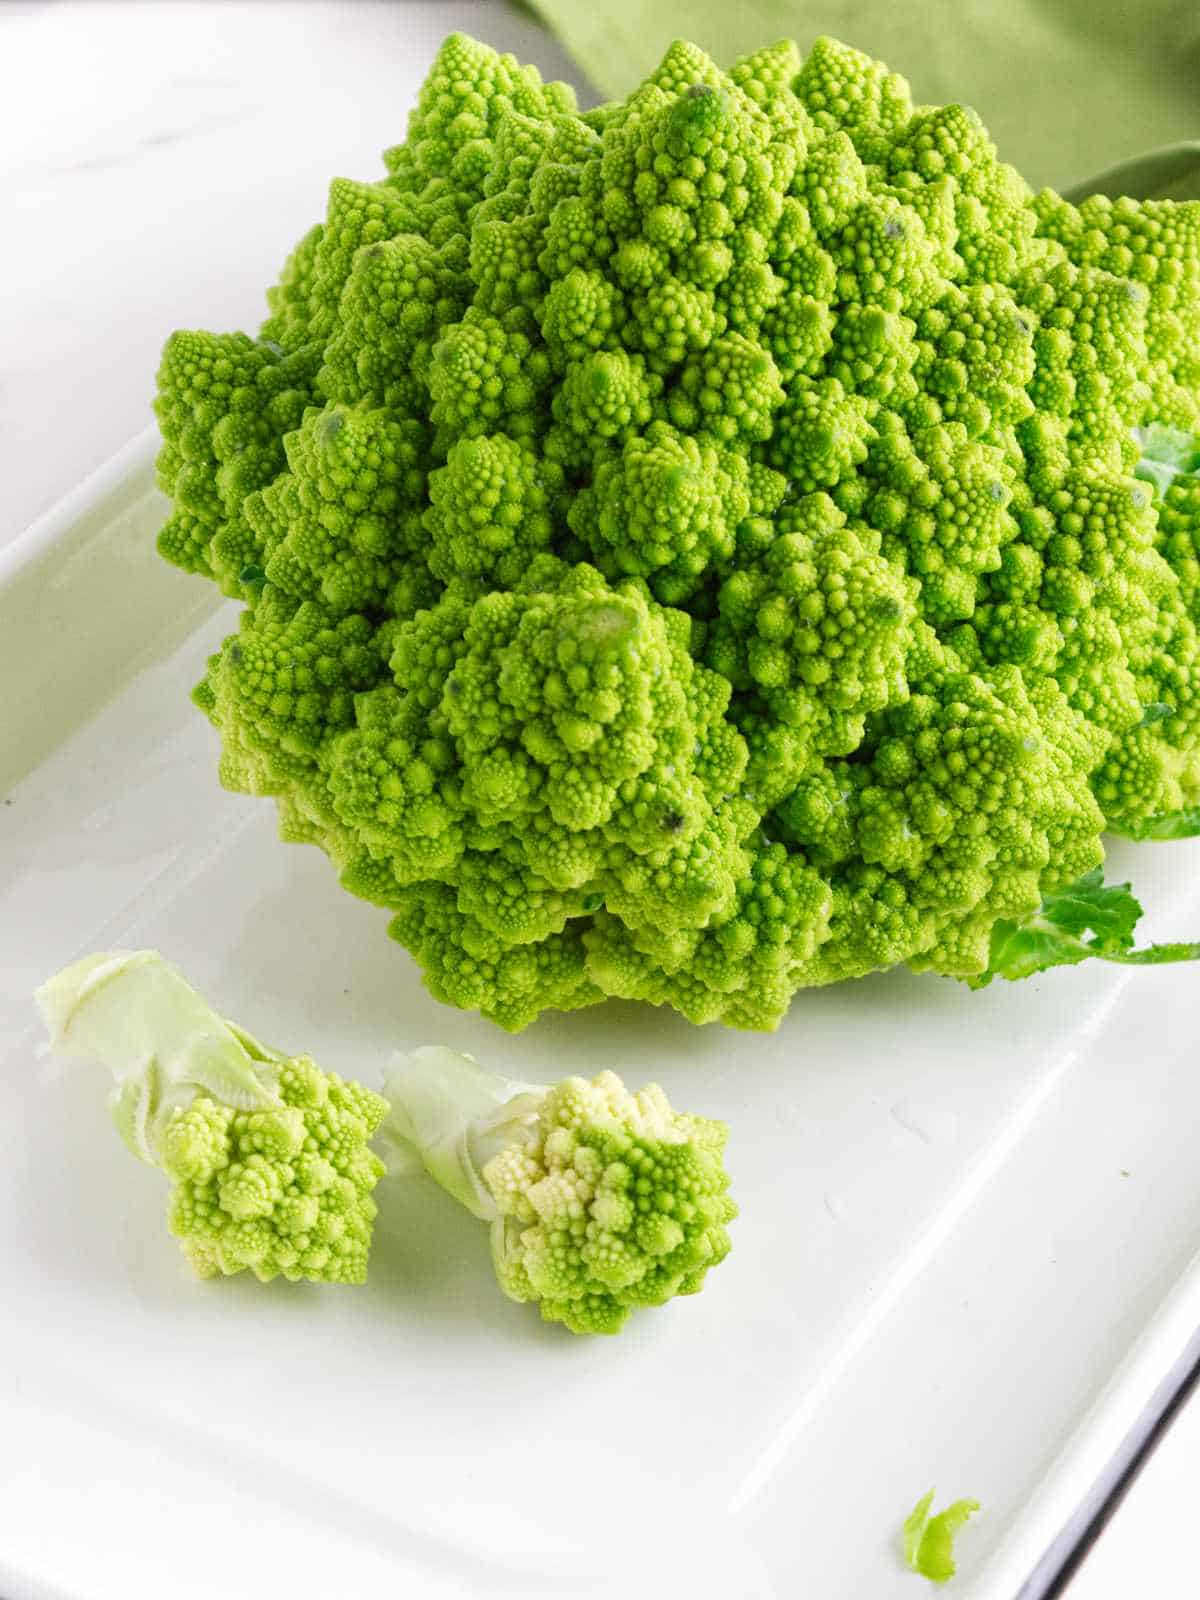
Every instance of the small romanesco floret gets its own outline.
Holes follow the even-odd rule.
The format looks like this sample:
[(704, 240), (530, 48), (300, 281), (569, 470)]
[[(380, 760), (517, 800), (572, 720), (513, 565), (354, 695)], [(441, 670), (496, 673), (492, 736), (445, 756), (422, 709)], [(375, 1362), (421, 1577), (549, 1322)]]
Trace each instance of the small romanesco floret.
[(491, 1223), (492, 1259), (501, 1289), (514, 1301), (539, 1303), (542, 1317), (579, 1333), (616, 1333), (634, 1308), (662, 1305), (677, 1295), (696, 1293), (731, 1248), (726, 1225), (736, 1216), (722, 1159), (728, 1130), (718, 1121), (675, 1112), (655, 1084), (631, 1094), (611, 1070), (591, 1080), (571, 1076), (551, 1087), (524, 1084), (490, 1073), (470, 1057), (436, 1046), (396, 1059), (384, 1085), (391, 1111), (383, 1133), (401, 1163), (415, 1155), (442, 1186), (477, 1216)]
[(770, 45), (725, 69), (683, 40), (626, 100), (580, 117), (569, 89), (459, 33), (444, 41), (399, 143), (374, 181), (334, 178), (324, 215), (286, 262), (258, 336), (180, 331), (166, 343), (159, 375), (160, 480), (174, 507), (158, 538), (162, 555), (246, 604), (239, 629), (214, 656), (195, 698), (220, 734), (223, 784), (277, 801), (283, 837), (323, 848), (348, 889), (382, 906), (437, 997), (518, 1029), (542, 1013), (628, 996), (739, 1027), (774, 1028), (797, 990), (900, 964), (974, 981), (993, 973), (994, 930), (1017, 924), (1099, 866), (1106, 832), (1165, 839), (1200, 829), (1200, 201), (1066, 199), (1029, 189), (968, 106), (914, 106), (905, 78), (836, 39)]
[(104, 1064), (115, 1074), (112, 1108), (115, 1125), (132, 1152), (172, 1180), (167, 1224), (201, 1278), (250, 1270), (263, 1282), (280, 1275), (292, 1280), (357, 1284), (365, 1280), (376, 1206), (371, 1194), (386, 1169), (368, 1144), (388, 1109), (384, 1100), (366, 1087), (324, 1072), (309, 1058), (283, 1056), (217, 1016), (175, 968), (151, 950), (90, 955), (49, 979), (36, 993), (55, 1051)]

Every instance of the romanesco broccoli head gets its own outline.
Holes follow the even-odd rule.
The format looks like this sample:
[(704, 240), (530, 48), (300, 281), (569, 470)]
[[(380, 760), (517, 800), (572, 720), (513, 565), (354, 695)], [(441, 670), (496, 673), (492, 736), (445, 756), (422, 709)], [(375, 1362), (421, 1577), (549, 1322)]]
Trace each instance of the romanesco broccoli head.
[(965, 105), (914, 106), (905, 79), (838, 40), (771, 45), (723, 69), (683, 40), (626, 100), (579, 117), (568, 89), (460, 34), (445, 41), (381, 178), (333, 180), (325, 214), (287, 261), (259, 335), (177, 333), (160, 366), (161, 481), (174, 506), (158, 542), (163, 555), (246, 603), (243, 619), (195, 694), (222, 737), (221, 781), (277, 800), (284, 837), (322, 847), (348, 889), (384, 906), (437, 996), (519, 1028), (544, 1011), (628, 995), (739, 1026), (774, 1027), (796, 989), (902, 963), (965, 978), (987, 971), (991, 931), (1096, 868), (1105, 829), (1153, 838), (1180, 832), (1200, 801), (1200, 203), (1035, 195)]

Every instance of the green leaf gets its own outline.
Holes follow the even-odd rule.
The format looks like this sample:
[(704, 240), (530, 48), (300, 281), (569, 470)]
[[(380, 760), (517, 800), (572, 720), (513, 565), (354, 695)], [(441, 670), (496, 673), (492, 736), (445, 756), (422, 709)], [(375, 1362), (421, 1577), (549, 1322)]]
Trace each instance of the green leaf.
[(1117, 830), (1124, 836), (1137, 841), (1154, 841), (1176, 840), (1200, 836), (1200, 805), (1176, 812), (1152, 816), (1122, 827)]
[(1192, 432), (1163, 424), (1150, 424), (1132, 431), (1142, 450), (1143, 457), (1173, 466), (1178, 472), (1193, 473), (1200, 467), (1200, 438)]
[(1139, 726), (1151, 726), (1172, 716), (1176, 709), (1169, 703), (1157, 701), (1146, 703), (1143, 708), (1143, 713)]
[(905, 1562), (911, 1569), (935, 1583), (943, 1583), (952, 1578), (956, 1570), (953, 1554), (954, 1539), (972, 1515), (981, 1509), (979, 1502), (969, 1499), (955, 1501), (938, 1514), (931, 1515), (934, 1492), (932, 1488), (918, 1502), (903, 1525), (903, 1550)]
[(1065, 890), (1050, 892), (1044, 897), (1040, 915), (1046, 922), (1076, 938), (1090, 931), (1104, 947), (1126, 950), (1131, 946), (1136, 926), (1144, 910), (1133, 894), (1129, 884), (1104, 885), (1102, 868), (1097, 867)]
[(1024, 926), (1000, 919), (992, 928), (988, 967), (985, 972), (967, 979), (969, 987), (977, 989), (987, 986), (996, 977), (1017, 981), (1057, 966), (1081, 963), (1088, 958), (1089, 952), (1076, 940), (1071, 939), (1055, 929)]
[(1175, 477), (1196, 475), (1200, 470), (1200, 437), (1190, 432), (1159, 424), (1153, 424), (1132, 430), (1134, 438), (1143, 453), (1135, 468), (1135, 476), (1151, 484), (1160, 498), (1165, 495)]
[(1176, 942), (1149, 946), (1144, 949), (1125, 953), (1100, 953), (1102, 959), (1122, 964), (1141, 965), (1169, 964), (1200, 959), (1200, 942)]
[(1155, 965), (1200, 959), (1200, 942), (1178, 942), (1133, 949), (1135, 930), (1143, 911), (1129, 884), (1105, 885), (1101, 869), (1094, 869), (1067, 889), (1047, 893), (1037, 912), (1019, 922), (1001, 919), (993, 926), (987, 971), (967, 981), (972, 988), (983, 988), (998, 976), (1015, 982), (1057, 966), (1074, 965), (1091, 958), (1120, 964)]

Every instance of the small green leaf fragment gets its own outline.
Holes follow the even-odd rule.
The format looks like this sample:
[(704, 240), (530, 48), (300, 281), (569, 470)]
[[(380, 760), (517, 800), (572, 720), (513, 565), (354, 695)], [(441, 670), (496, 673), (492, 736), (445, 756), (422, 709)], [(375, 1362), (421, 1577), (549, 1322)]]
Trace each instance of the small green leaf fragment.
[(1151, 424), (1134, 431), (1134, 436), (1142, 450), (1142, 460), (1166, 464), (1179, 473), (1190, 473), (1200, 469), (1200, 437), (1190, 431), (1161, 424)]
[(930, 1516), (935, 1489), (931, 1488), (916, 1504), (903, 1525), (903, 1542), (904, 1558), (907, 1565), (916, 1570), (921, 1539)]
[(1139, 726), (1146, 727), (1167, 719), (1174, 714), (1175, 708), (1168, 703), (1160, 701), (1146, 703), (1143, 708), (1143, 714)]
[(1143, 453), (1134, 470), (1136, 477), (1151, 484), (1160, 500), (1165, 496), (1175, 478), (1200, 472), (1200, 436), (1158, 423), (1136, 429), (1132, 432)]
[(1179, 476), (1178, 470), (1168, 464), (1143, 458), (1137, 464), (1134, 470), (1135, 477), (1152, 485), (1156, 495), (1160, 500), (1164, 497), (1175, 477)]
[(931, 1515), (934, 1492), (932, 1488), (918, 1502), (904, 1523), (902, 1536), (904, 1559), (909, 1568), (935, 1583), (945, 1583), (955, 1574), (956, 1567), (953, 1555), (953, 1541), (971, 1516), (981, 1509), (979, 1502), (971, 1499), (957, 1500), (935, 1515)]

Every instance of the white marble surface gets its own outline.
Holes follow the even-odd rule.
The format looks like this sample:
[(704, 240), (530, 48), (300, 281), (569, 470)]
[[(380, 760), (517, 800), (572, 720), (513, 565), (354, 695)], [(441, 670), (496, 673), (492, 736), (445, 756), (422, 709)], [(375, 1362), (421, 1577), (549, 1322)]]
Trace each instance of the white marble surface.
[[(470, 0), (394, 0), (390, 3), (103, 3), (21, 4), (8, 0), (0, 9), (0, 540), (11, 537), (146, 424), (158, 348), (174, 326), (251, 327), (261, 315), (261, 295), (294, 240), (321, 214), (329, 176), (368, 176), (378, 171), (378, 151), (403, 135), (406, 108), (441, 35), (460, 26), (537, 63), (546, 74), (579, 79), (552, 40), (506, 6)], [(1183, 1595), (1193, 1588), (1192, 1508), (1200, 1462), (1200, 1406), (1192, 1405), (1175, 1427), (1070, 1587), (1071, 1600), (1123, 1600), (1134, 1594)]]

